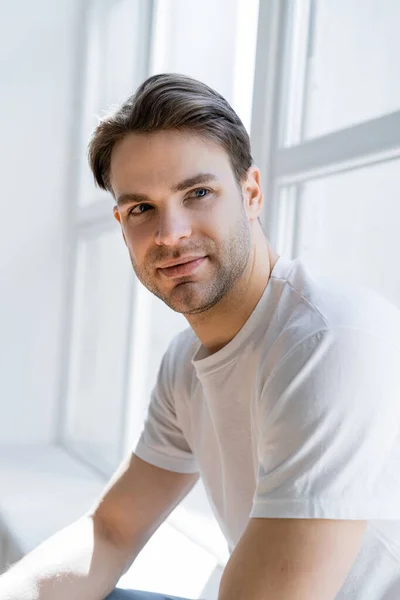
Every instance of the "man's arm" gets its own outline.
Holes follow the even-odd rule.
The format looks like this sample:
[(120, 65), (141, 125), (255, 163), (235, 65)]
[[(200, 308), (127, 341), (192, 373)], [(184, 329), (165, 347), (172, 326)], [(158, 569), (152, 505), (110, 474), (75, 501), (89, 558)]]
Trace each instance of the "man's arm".
[(334, 600), (346, 577), (356, 557), (366, 525), (366, 521), (354, 521), (318, 519), (272, 518), (251, 518), (247, 527), (230, 558), (223, 573), (220, 585), (218, 600)]
[(158, 468), (142, 460), (130, 452), (109, 482), (100, 500), (80, 519), (45, 541), (0, 577), (0, 599), (5, 600), (87, 600), (102, 600), (112, 591), (121, 575), (127, 570), (151, 536), (175, 507), (187, 494), (199, 478), (199, 473), (184, 474)]

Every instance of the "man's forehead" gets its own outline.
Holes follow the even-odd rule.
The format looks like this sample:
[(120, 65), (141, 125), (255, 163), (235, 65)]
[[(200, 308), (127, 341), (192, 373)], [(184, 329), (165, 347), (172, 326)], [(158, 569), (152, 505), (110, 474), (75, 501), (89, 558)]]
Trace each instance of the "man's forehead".
[[(191, 144), (178, 147), (174, 144), (156, 143), (154, 144), (145, 139), (142, 145), (137, 143), (137, 133), (133, 139), (132, 134), (118, 143), (112, 153), (110, 175), (111, 183), (118, 195), (125, 192), (135, 191), (146, 194), (157, 188), (176, 190), (183, 189), (184, 183), (192, 178), (202, 175), (204, 179), (221, 181), (230, 175), (231, 166), (228, 156), (223, 149), (214, 144), (207, 146), (201, 140), (199, 146)], [(175, 132), (175, 136), (180, 134)]]

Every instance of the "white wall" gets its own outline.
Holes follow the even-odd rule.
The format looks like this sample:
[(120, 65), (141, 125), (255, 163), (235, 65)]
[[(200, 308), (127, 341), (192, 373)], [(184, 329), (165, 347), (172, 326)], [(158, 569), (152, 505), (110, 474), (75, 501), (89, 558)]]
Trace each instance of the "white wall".
[(68, 249), (66, 234), (68, 219), (67, 209), (73, 105), (75, 46), (79, 5), (78, 0), (1, 0), (0, 5), (0, 112), (1, 116), (0, 135), (1, 208), (0, 229), (0, 441), (45, 442), (51, 440), (58, 394), (65, 271)]

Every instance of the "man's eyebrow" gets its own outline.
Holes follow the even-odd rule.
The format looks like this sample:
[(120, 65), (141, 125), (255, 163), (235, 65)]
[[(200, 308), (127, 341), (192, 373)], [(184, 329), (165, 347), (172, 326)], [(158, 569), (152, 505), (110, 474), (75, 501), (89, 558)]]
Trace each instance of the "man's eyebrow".
[(176, 192), (183, 191), (195, 185), (200, 184), (204, 184), (211, 181), (218, 182), (218, 178), (213, 174), (209, 173), (200, 173), (196, 175), (188, 178), (172, 186), (171, 191)]
[[(208, 173), (200, 173), (196, 175), (188, 178), (187, 178), (182, 181), (175, 184), (171, 187), (171, 192), (174, 193), (185, 190), (195, 185), (200, 184), (204, 184), (212, 181), (215, 182), (219, 182), (219, 180), (214, 174)], [(146, 202), (150, 200), (149, 196), (145, 194), (139, 193), (126, 193), (119, 196), (116, 202), (119, 207), (134, 202)]]

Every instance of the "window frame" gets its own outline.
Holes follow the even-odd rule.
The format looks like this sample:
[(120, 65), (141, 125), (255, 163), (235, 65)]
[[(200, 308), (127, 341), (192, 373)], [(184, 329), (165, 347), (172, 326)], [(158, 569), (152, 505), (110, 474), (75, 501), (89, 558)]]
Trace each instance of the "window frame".
[[(314, 23), (316, 0), (271, 0), (267, 2), (260, 2), (251, 135), (253, 155), (262, 175), (265, 204), (261, 219), (269, 241), (275, 249), (291, 258), (295, 256), (297, 219), (302, 182), (395, 159), (400, 157), (400, 110), (390, 113), (305, 141), (301, 141), (306, 101), (308, 66), (313, 53)], [(283, 145), (288, 114), (292, 120), (291, 131), (286, 131), (286, 136), (293, 144)], [(290, 65), (290, 34), (293, 41), (291, 55), (297, 57), (297, 65)], [(294, 83), (290, 76), (290, 67), (301, 74)], [(283, 226), (286, 219), (289, 227)]]
[[(113, 216), (109, 195), (95, 187), (88, 189), (84, 182), (87, 175), (86, 136), (88, 111), (87, 100), (90, 84), (100, 74), (91, 70), (91, 66), (98, 69), (102, 65), (90, 63), (89, 52), (89, 36), (94, 26), (104, 28), (107, 24), (107, 11), (123, 0), (92, 0), (82, 4), (80, 24), (76, 54), (75, 86), (76, 90), (75, 120), (71, 125), (71, 155), (69, 195), (70, 201), (67, 210), (69, 237), (69, 247), (67, 267), (67, 292), (65, 296), (61, 359), (60, 380), (54, 438), (56, 443), (74, 455), (79, 455), (79, 459), (84, 463), (90, 464), (93, 470), (108, 478), (111, 474), (105, 464), (103, 468), (83, 455), (69, 443), (67, 430), (68, 398), (74, 323), (75, 319), (75, 300), (79, 245), (81, 240), (101, 236), (118, 226)], [(154, 24), (154, 0), (138, 0), (139, 30), (141, 38), (135, 47), (140, 49), (135, 70), (138, 79), (143, 80), (147, 78), (150, 70), (152, 35)], [(129, 330), (125, 346), (125, 358), (123, 367), (124, 379), (124, 394), (123, 405), (127, 413), (131, 397), (129, 367), (137, 340), (134, 333), (136, 302), (138, 294), (137, 283), (133, 281), (130, 292), (131, 304), (131, 312), (127, 326)], [(119, 452), (122, 458), (128, 443), (129, 430), (126, 418), (121, 418)], [(95, 86), (96, 93), (92, 98), (98, 106), (101, 101), (102, 86)], [(88, 193), (92, 193), (89, 204), (81, 200)]]

